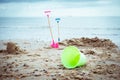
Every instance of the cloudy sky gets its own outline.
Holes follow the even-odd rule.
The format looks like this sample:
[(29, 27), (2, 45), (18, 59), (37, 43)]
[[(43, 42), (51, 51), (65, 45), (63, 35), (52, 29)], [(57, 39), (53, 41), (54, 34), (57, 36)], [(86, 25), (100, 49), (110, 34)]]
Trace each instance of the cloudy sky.
[(50, 10), (52, 11), (51, 15), (54, 16), (120, 16), (120, 0), (0, 0), (0, 17), (39, 17), (44, 16), (44, 11), (46, 10)]

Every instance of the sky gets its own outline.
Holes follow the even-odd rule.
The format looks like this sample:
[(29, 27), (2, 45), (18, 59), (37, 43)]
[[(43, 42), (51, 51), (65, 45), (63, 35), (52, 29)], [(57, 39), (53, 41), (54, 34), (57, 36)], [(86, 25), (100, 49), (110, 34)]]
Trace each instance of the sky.
[(0, 17), (40, 17), (44, 16), (44, 11), (47, 10), (51, 10), (51, 16), (120, 16), (120, 0), (0, 0)]

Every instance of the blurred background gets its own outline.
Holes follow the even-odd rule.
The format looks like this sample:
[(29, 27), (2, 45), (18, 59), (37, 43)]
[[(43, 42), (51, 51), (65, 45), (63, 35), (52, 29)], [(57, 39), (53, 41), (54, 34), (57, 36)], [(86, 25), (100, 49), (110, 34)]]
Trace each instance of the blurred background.
[(51, 24), (52, 29), (55, 40), (57, 40), (58, 35), (57, 28), (57, 24), (55, 20), (56, 17), (62, 18), (59, 24), (60, 26), (60, 36), (61, 40), (72, 38), (89, 37), (93, 37), (106, 38), (110, 39), (118, 45), (120, 46), (120, 0), (0, 0), (0, 40), (7, 40), (24, 39), (29, 40), (31, 39), (47, 41), (51, 41), (50, 32), (48, 27), (47, 18), (45, 14), (44, 13), (45, 10), (51, 10), (50, 18)]

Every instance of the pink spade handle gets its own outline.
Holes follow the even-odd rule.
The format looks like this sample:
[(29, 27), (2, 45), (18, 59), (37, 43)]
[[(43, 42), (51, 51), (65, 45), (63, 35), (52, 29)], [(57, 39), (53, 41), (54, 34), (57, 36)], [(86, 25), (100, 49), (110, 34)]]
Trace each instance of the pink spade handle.
[(44, 11), (44, 12), (49, 18), (49, 15), (51, 11), (49, 9), (48, 11)]
[(54, 42), (54, 40), (51, 27), (50, 22), (49, 15), (51, 11), (49, 9), (48, 11), (44, 11), (44, 12), (47, 16), (48, 22), (49, 27), (52, 40), (51, 47), (54, 48), (59, 48), (59, 44)]

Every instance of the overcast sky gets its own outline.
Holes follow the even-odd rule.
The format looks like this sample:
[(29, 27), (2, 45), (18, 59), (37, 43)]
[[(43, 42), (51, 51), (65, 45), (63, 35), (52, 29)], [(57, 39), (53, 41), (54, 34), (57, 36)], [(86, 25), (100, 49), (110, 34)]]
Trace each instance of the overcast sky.
[(120, 0), (0, 0), (0, 17), (37, 17), (44, 16), (44, 10), (50, 10), (52, 11), (51, 16), (120, 16)]

